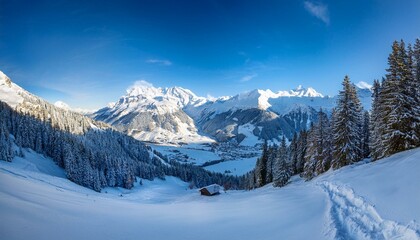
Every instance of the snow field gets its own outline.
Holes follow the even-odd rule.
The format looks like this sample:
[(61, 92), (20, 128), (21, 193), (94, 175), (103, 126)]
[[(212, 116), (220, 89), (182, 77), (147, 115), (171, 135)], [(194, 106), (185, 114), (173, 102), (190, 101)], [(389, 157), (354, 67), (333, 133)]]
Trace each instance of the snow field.
[(108, 188), (99, 193), (79, 186), (65, 179), (60, 170), (51, 160), (29, 151), (25, 151), (26, 158), (15, 158), (13, 163), (0, 161), (0, 233), (3, 239), (188, 239), (420, 239), (420, 227), (417, 222), (420, 218), (420, 190), (418, 186), (420, 179), (420, 149), (413, 149), (373, 163), (362, 163), (348, 166), (336, 171), (330, 171), (308, 182), (304, 182), (301, 178), (294, 176), (291, 183), (282, 188), (274, 188), (270, 185), (251, 191), (228, 191), (214, 197), (200, 196), (196, 189), (192, 190), (187, 189), (187, 185), (174, 177), (166, 180), (144, 181), (142, 186), (138, 182), (133, 189)]
[(227, 173), (225, 174), (240, 176), (245, 174), (254, 169), (256, 164), (257, 158), (253, 157), (255, 158), (248, 158), (235, 160), (227, 161), (205, 167), (204, 168), (209, 171), (223, 173)]

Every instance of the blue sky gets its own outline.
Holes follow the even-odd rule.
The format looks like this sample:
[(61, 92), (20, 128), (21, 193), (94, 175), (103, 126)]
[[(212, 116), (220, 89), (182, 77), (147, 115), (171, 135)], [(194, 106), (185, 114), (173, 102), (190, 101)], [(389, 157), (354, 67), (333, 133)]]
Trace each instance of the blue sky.
[(98, 108), (118, 99), (136, 80), (145, 80), (156, 86), (179, 86), (190, 89), (200, 96), (217, 96), (230, 95), (257, 88), (261, 89), (286, 90), (294, 88), (298, 85), (310, 86), (327, 95), (335, 95), (345, 74), (349, 75), (353, 82), (363, 81), (370, 82), (383, 76), (392, 40), (403, 39), (410, 43), (420, 36), (420, 0), (393, 1), (389, 0), (319, 1), (280, 0), (250, 1), (243, 0), (233, 1), (186, 0), (148, 1), (12, 1), (0, 0), (0, 69), (19, 85), (52, 102), (62, 100), (73, 107)]

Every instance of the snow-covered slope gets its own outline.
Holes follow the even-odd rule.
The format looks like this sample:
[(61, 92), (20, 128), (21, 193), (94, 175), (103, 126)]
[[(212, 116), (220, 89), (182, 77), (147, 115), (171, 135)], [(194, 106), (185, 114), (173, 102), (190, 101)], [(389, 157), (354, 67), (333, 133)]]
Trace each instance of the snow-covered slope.
[(95, 121), (78, 113), (71, 111), (62, 103), (57, 106), (51, 104), (39, 97), (32, 94), (11, 81), (4, 73), (0, 71), (0, 100), (19, 112), (28, 114), (43, 121), (48, 120), (55, 123), (55, 127), (78, 134), (83, 132), (91, 128), (109, 128), (109, 126), (103, 123)]
[(197, 190), (188, 190), (188, 184), (173, 178), (166, 180), (142, 181), (143, 185), (138, 184), (131, 190), (112, 188), (105, 189), (100, 193), (81, 187), (63, 178), (59, 168), (53, 165), (51, 160), (25, 150), (26, 158), (16, 158), (11, 163), (0, 161), (0, 233), (3, 239), (142, 239), (242, 239), (401, 239), (414, 240), (420, 238), (420, 209), (417, 205), (420, 201), (420, 190), (418, 186), (420, 179), (420, 149), (413, 149), (373, 163), (362, 163), (345, 167), (337, 171), (331, 171), (309, 182), (305, 182), (297, 177), (292, 178), (292, 183), (282, 188), (275, 188), (268, 186), (252, 191), (228, 191), (214, 197), (200, 196)]
[(23, 103), (25, 99), (29, 100), (33, 100), (34, 96), (19, 86), (12, 82), (10, 78), (0, 71), (0, 101), (2, 101), (6, 103), (13, 108), (16, 108)]

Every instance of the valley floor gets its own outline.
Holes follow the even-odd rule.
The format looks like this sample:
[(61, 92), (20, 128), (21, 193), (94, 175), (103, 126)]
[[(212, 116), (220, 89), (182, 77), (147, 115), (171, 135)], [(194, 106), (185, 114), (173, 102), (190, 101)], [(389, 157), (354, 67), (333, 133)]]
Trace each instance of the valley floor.
[(415, 149), (372, 163), (361, 163), (343, 168), (337, 171), (331, 171), (309, 182), (305, 182), (297, 177), (292, 178), (292, 183), (283, 188), (274, 188), (270, 186), (251, 191), (228, 191), (214, 197), (201, 197), (196, 190), (188, 190), (188, 184), (171, 177), (164, 181), (143, 181), (131, 190), (108, 188), (99, 193), (79, 186), (65, 179), (64, 172), (53, 164), (51, 160), (27, 150), (25, 159), (15, 158), (12, 163), (0, 161), (0, 239), (180, 239), (184, 240), (191, 239), (420, 239), (420, 173), (420, 149)]

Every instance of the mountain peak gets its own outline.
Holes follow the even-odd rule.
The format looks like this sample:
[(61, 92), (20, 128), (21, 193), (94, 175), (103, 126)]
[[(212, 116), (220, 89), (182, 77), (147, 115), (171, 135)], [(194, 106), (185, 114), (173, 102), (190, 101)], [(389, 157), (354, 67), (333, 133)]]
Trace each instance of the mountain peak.
[(156, 95), (159, 91), (160, 93), (160, 89), (156, 88), (150, 83), (144, 80), (141, 80), (137, 81), (126, 90), (128, 96), (151, 95)]
[(370, 90), (372, 89), (372, 85), (363, 81), (361, 81), (357, 83), (356, 86), (361, 89), (366, 89)]
[(17, 85), (13, 83), (7, 75), (0, 71), (0, 100), (3, 101), (9, 105), (14, 108), (15, 107), (19, 104), (23, 102), (24, 99), (23, 99), (22, 95), (28, 96), (30, 94)]
[(291, 90), (287, 93), (281, 92), (284, 94), (282, 94), (283, 96), (298, 97), (323, 97), (323, 95), (315, 90), (314, 88), (310, 87), (306, 88), (301, 85), (298, 85), (298, 87), (294, 89)]
[(10, 88), (12, 86), (12, 82), (10, 78), (5, 74), (1, 71), (0, 72), (0, 85), (2, 85), (2, 83), (3, 83)]

